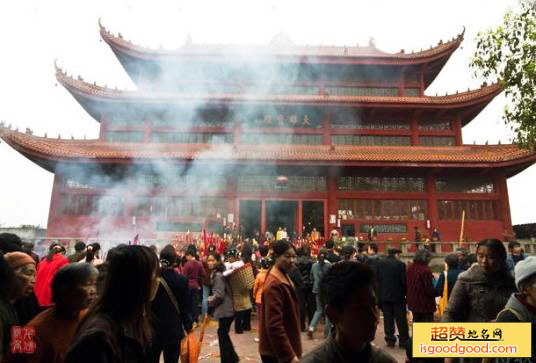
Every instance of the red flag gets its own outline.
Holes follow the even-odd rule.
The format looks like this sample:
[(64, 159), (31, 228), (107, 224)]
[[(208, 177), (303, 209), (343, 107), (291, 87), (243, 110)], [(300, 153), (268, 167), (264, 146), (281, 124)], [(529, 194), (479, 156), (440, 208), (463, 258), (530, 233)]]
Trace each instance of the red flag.
[(133, 245), (139, 245), (139, 234), (138, 234), (134, 237), (133, 241)]

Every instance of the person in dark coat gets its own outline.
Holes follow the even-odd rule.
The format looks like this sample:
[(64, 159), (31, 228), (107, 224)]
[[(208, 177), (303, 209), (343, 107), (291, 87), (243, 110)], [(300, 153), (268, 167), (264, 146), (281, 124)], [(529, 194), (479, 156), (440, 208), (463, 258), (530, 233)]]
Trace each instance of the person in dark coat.
[(19, 325), (16, 312), (12, 304), (13, 300), (21, 296), (23, 291), (23, 285), (4, 256), (3, 252), (0, 250), (0, 281), (2, 282), (0, 285), (0, 361), (1, 363), (10, 349), (11, 335), (11, 326)]
[[(448, 298), (450, 298), (452, 291), (457, 280), (458, 276), (462, 271), (459, 267), (458, 259), (455, 254), (450, 254), (445, 257), (445, 270), (447, 274), (447, 284)], [(445, 279), (445, 273), (441, 273), (441, 274), (435, 287), (435, 296), (443, 296), (444, 287)]]
[(86, 257), (87, 252), (86, 245), (85, 243), (81, 241), (77, 241), (74, 246), (74, 248), (75, 252), (67, 257), (69, 262), (72, 263), (78, 262), (82, 260)]
[(164, 363), (178, 363), (180, 354), (180, 342), (184, 335), (183, 331), (190, 332), (192, 328), (192, 323), (190, 311), (188, 281), (185, 277), (175, 271), (177, 256), (175, 249), (171, 245), (167, 245), (162, 250), (160, 254), (160, 262), (161, 266), (160, 277), (160, 283), (155, 297), (151, 304), (151, 311), (153, 315), (152, 324), (154, 335), (152, 341), (152, 362), (156, 363), (160, 362), (160, 356), (163, 351)]
[(414, 256), (413, 262), (409, 267), (407, 273), (407, 296), (408, 308), (413, 313), (413, 322), (433, 322), (433, 316), (436, 309), (435, 296), (435, 290), (433, 284), (433, 277), (431, 269), (428, 265), (431, 260), (431, 252), (426, 249), (419, 249)]
[[(506, 260), (507, 255), (506, 250), (502, 242), (496, 239), (486, 239), (479, 242), (477, 248), (477, 263), (472, 265), (468, 270), (460, 274), (450, 297), (442, 319), (445, 322), (489, 322), (496, 319), (497, 315), (506, 305), (512, 293), (516, 291), (514, 279), (507, 269)], [(464, 362), (481, 362), (481, 359), (464, 359)], [(447, 357), (444, 362), (452, 362)]]
[(313, 292), (313, 281), (311, 277), (311, 270), (313, 265), (313, 261), (311, 257), (309, 247), (305, 246), (297, 250), (296, 252), (298, 256), (297, 262), (297, 266), (302, 277), (303, 283), (302, 287), (298, 291), (300, 299), (300, 320), (302, 331), (305, 332), (309, 323), (312, 321), (316, 307), (315, 296)]
[(392, 347), (396, 344), (395, 329), (395, 320), (399, 335), (398, 339), (400, 347), (404, 347), (409, 338), (407, 317), (406, 312), (406, 265), (399, 260), (401, 252), (399, 249), (390, 249), (386, 258), (379, 260), (378, 265), (378, 281), (379, 303), (384, 315), (384, 325), (385, 339), (388, 346)]
[(275, 263), (268, 273), (264, 285), (262, 297), (262, 318), (259, 329), (259, 353), (263, 363), (284, 362), (297, 363), (301, 357), (302, 351), (301, 336), (299, 318), (299, 309), (297, 295), (292, 281), (288, 275), (294, 264), (296, 256), (293, 246), (287, 241), (278, 241), (274, 244), (273, 251)]
[(28, 326), (35, 328), (35, 351), (31, 354), (17, 354), (13, 361), (19, 363), (64, 363), (65, 357), (74, 336), (78, 328), (79, 323), (86, 313), (88, 308), (96, 298), (96, 282), (98, 273), (95, 267), (86, 263), (72, 263), (64, 266), (56, 273), (52, 282), (52, 299), (54, 306), (42, 312), (29, 322)]
[[(496, 322), (527, 322), (531, 323), (531, 341), (533, 356), (535, 355), (536, 349), (536, 256), (530, 256), (518, 262), (515, 266), (515, 281), (518, 291), (513, 293), (510, 297), (504, 309), (498, 314)], [(497, 359), (493, 362), (498, 363), (506, 361)], [(535, 361), (534, 356), (530, 362)]]
[(471, 261), (470, 263), (467, 253), (467, 252), (464, 247), (460, 247), (456, 249), (456, 255), (458, 259), (459, 268), (462, 272), (468, 270), (471, 265)]
[(196, 259), (197, 253), (195, 248), (188, 248), (186, 255), (187, 262), (182, 266), (182, 272), (189, 282), (190, 295), (191, 317), (193, 321), (197, 323), (201, 310), (202, 291), (200, 283), (205, 275), (206, 273), (202, 263)]
[[(320, 249), (318, 256), (318, 261), (313, 264), (310, 275), (313, 283), (313, 287), (312, 291), (315, 296), (316, 304), (315, 303), (316, 309), (307, 331), (307, 335), (309, 339), (313, 339), (313, 335), (320, 320), (324, 313), (324, 303), (321, 298), (319, 288), (321, 279), (330, 268), (331, 264), (326, 257), (327, 253), (327, 249)], [(330, 324), (329, 319), (325, 318), (324, 337), (329, 336)]]
[(33, 289), (35, 285), (35, 276), (36, 272), (35, 265), (35, 260), (28, 254), (21, 252), (12, 252), (5, 255), (6, 260), (11, 266), (15, 272), (15, 273), (24, 286), (23, 294), (13, 302), (13, 306), (17, 314), (18, 322), (21, 326), (23, 326), (30, 322), (41, 310)]
[(330, 239), (331, 240), (327, 240), (325, 244), (325, 248), (327, 249), (326, 258), (330, 263), (335, 263), (341, 261), (341, 257), (334, 252), (335, 248), (335, 246), (334, 241)]
[(512, 293), (516, 291), (514, 279), (508, 271), (506, 264), (506, 249), (501, 241), (494, 239), (486, 239), (479, 242), (477, 249), (477, 264), (473, 264), (468, 270), (460, 274), (449, 299), (443, 318), (444, 322), (488, 322), (495, 319), (498, 313), (503, 309)]
[(214, 253), (207, 257), (207, 263), (211, 272), (211, 288), (212, 294), (208, 297), (209, 313), (216, 319), (218, 319), (218, 329), (217, 331), (221, 363), (237, 363), (239, 358), (235, 350), (231, 339), (229, 335), (230, 328), (232, 323), (235, 318), (235, 314), (231, 289), (227, 279), (222, 275), (226, 268), (221, 261), (221, 256)]
[(323, 278), (320, 287), (321, 293), (326, 304), (326, 312), (334, 326), (332, 333), (325, 341), (303, 357), (301, 363), (335, 363), (358, 362), (395, 363), (395, 359), (387, 353), (371, 344), (375, 337), (379, 316), (374, 288), (374, 274), (371, 268), (366, 264), (350, 261), (343, 261), (333, 265)]
[(113, 256), (110, 260), (104, 284), (104, 290), (81, 323), (70, 349), (66, 357), (65, 363), (145, 363), (149, 361), (152, 332), (147, 312), (149, 308), (150, 301), (154, 299), (158, 288), (159, 264), (157, 256), (150, 248), (145, 246), (134, 245), (114, 248)]

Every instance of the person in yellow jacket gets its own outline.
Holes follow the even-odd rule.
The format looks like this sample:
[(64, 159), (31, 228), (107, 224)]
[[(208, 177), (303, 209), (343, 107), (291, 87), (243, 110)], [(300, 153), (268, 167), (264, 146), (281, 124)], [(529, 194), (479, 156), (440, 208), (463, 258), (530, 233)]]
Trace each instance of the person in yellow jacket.
[[(268, 260), (263, 258), (260, 262), (260, 269), (256, 277), (253, 290), (253, 293), (255, 297), (255, 301), (257, 310), (257, 321), (260, 322), (262, 317), (262, 296), (264, 283), (268, 270)], [(254, 339), (258, 342), (260, 338), (256, 337)]]

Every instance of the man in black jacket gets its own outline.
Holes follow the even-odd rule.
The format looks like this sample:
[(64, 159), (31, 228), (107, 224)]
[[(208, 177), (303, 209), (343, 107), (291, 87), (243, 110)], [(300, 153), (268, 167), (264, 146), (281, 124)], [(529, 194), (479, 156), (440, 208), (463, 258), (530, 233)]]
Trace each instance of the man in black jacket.
[[(313, 286), (313, 282), (311, 278), (311, 270), (313, 263), (313, 261), (310, 255), (310, 248), (306, 246), (298, 249), (296, 252), (298, 257), (296, 265), (299, 270), (302, 277), (303, 283), (302, 287), (298, 291), (300, 303), (300, 318), (301, 328), (303, 332), (306, 332), (308, 326), (312, 320), (316, 307), (315, 296), (312, 291)], [(305, 322), (307, 317), (307, 323)]]
[(388, 256), (380, 261), (378, 267), (378, 281), (379, 301), (384, 317), (384, 325), (385, 339), (389, 347), (394, 347), (396, 341), (394, 323), (396, 321), (399, 337), (399, 346), (404, 347), (409, 338), (406, 311), (406, 291), (407, 287), (406, 276), (406, 265), (399, 260), (401, 251), (397, 249), (389, 249)]
[(341, 257), (336, 254), (335, 255), (334, 249), (335, 245), (333, 240), (329, 239), (331, 240), (327, 240), (325, 244), (325, 248), (327, 249), (326, 260), (333, 264), (334, 263), (341, 261)]
[(189, 295), (188, 279), (174, 270), (177, 255), (173, 247), (170, 244), (162, 249), (160, 256), (161, 266), (161, 282), (158, 288), (157, 293), (150, 307), (154, 318), (152, 322), (154, 332), (152, 349), (152, 363), (156, 363), (160, 362), (160, 355), (163, 351), (165, 363), (177, 363), (180, 355), (180, 342), (184, 335), (183, 331), (189, 332), (192, 328), (191, 309)]

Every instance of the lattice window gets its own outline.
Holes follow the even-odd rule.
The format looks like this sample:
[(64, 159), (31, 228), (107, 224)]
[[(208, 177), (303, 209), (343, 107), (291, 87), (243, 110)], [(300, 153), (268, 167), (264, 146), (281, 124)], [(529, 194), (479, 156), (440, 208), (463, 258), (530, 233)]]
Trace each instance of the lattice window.
[(424, 192), (424, 179), (417, 177), (373, 177), (351, 176), (342, 176), (337, 179), (337, 186), (338, 190), (359, 191), (374, 191), (397, 192)]
[(332, 143), (336, 145), (358, 145), (381, 146), (407, 146), (411, 145), (411, 138), (408, 136), (398, 136), (376, 135), (332, 135)]
[(404, 92), (405, 94), (405, 96), (414, 97), (419, 97), (420, 95), (420, 88), (405, 88)]
[(105, 131), (105, 140), (109, 142), (130, 143), (140, 143), (144, 141), (144, 131)]
[(454, 137), (432, 136), (419, 136), (419, 144), (423, 146), (454, 146), (455, 144), (455, 139)]
[(436, 190), (439, 192), (446, 192), (469, 193), (494, 193), (494, 183), (490, 178), (473, 176), (469, 177), (454, 176), (450, 177), (443, 176), (436, 178)]
[(428, 131), (445, 131), (452, 130), (452, 122), (449, 120), (420, 120), (418, 123), (418, 128), (419, 130)]
[(190, 144), (213, 144), (232, 143), (232, 134), (228, 133), (195, 133), (173, 132), (152, 132), (152, 141), (156, 143), (167, 143)]
[(98, 216), (121, 216), (124, 212), (124, 200), (122, 197), (114, 196), (84, 195), (62, 194), (60, 201), (60, 210), (62, 215), (83, 216), (87, 216), (91, 215)]
[(410, 122), (407, 120), (392, 120), (386, 119), (364, 120), (357, 114), (347, 113), (335, 114), (331, 123), (333, 128), (358, 129), (367, 130), (365, 129), (376, 130), (410, 130)]
[(288, 192), (325, 192), (327, 189), (327, 182), (326, 177), (320, 176), (288, 176), (288, 182), (284, 185), (279, 185), (276, 181), (276, 176), (257, 176), (241, 176), (238, 180), (237, 188), (239, 192), (277, 191)]
[(395, 87), (326, 87), (325, 90), (326, 93), (331, 96), (388, 96), (390, 97), (395, 96), (399, 96), (399, 89)]
[(499, 220), (497, 209), (497, 202), (493, 200), (438, 200), (438, 212), (440, 220), (461, 220), (463, 211), (465, 211), (465, 218), (471, 220)]
[(424, 200), (377, 200), (355, 199), (338, 200), (338, 212), (340, 217), (344, 220), (390, 220), (394, 221), (417, 220), (425, 220), (427, 217), (427, 202)]
[(307, 134), (263, 134), (243, 133), (240, 137), (240, 143), (245, 144), (290, 144), (313, 145), (319, 145), (323, 144), (323, 135)]

